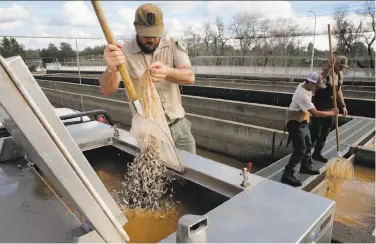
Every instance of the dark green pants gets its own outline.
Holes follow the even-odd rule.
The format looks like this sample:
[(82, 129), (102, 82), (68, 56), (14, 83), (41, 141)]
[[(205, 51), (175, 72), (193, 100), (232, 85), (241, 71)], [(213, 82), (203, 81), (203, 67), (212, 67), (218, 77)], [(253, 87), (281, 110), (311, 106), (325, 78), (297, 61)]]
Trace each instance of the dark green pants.
[(327, 137), (329, 134), (333, 126), (334, 122), (334, 117), (326, 117), (322, 118), (312, 117), (312, 120), (310, 126), (310, 131), (312, 143), (315, 147), (314, 153), (317, 154), (321, 154), (323, 148), (325, 144)]
[(311, 155), (311, 150), (312, 146), (310, 133), (309, 129), (308, 124), (302, 124), (294, 120), (290, 120), (286, 126), (293, 145), (293, 152), (288, 163), (285, 168), (285, 172), (293, 172), (296, 165), (300, 162), (303, 164), (312, 164)]

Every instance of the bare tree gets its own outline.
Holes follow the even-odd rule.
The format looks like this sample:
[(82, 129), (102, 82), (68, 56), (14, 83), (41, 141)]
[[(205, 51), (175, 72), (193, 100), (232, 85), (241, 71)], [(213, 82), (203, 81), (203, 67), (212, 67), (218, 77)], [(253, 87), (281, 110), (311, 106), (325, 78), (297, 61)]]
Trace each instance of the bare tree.
[(369, 58), (369, 67), (372, 73), (372, 75), (375, 75), (375, 51), (372, 47), (375, 40), (376, 25), (375, 18), (375, 8), (374, 1), (368, 1), (364, 4), (363, 9), (360, 13), (366, 18), (365, 23), (363, 36), (364, 40), (367, 45), (368, 54)]
[(190, 54), (190, 56), (197, 56), (199, 46), (202, 38), (200, 34), (194, 30), (193, 30), (192, 26), (188, 26), (190, 27), (185, 31), (185, 37), (186, 35), (185, 41), (187, 42), (188, 50)]
[(356, 26), (351, 22), (347, 19), (348, 11), (346, 6), (340, 6), (335, 12), (334, 18), (335, 22), (333, 27), (335, 36), (337, 40), (337, 44), (336, 51), (339, 54), (348, 55), (353, 52), (353, 44), (358, 41), (360, 37), (360, 33), (362, 32), (362, 27), (363, 23), (361, 22)]
[(299, 36), (298, 31), (299, 25), (295, 23), (292, 19), (282, 18), (277, 21), (278, 25), (276, 25), (272, 32), (272, 36), (278, 40), (278, 44), (276, 45), (280, 46), (279, 52), (282, 52), (279, 54), (285, 54), (285, 50), (289, 45), (291, 50), (292, 50), (299, 46), (301, 43), (301, 39)]
[[(260, 23), (258, 34), (256, 40), (255, 47), (254, 45), (253, 51), (257, 56), (261, 56), (261, 58), (256, 58), (256, 64), (259, 65), (266, 66), (266, 65), (268, 61), (268, 57), (273, 54), (274, 50), (274, 39), (270, 37), (270, 21), (265, 19), (266, 20), (261, 20)], [(264, 57), (267, 56), (266, 58)]]
[(204, 36), (203, 38), (205, 46), (205, 51), (207, 57), (209, 54), (210, 43), (211, 37), (211, 26), (210, 22), (205, 22), (203, 25)]
[[(226, 30), (224, 22), (222, 18), (217, 16), (216, 19), (215, 26), (211, 28), (210, 34), (211, 38), (212, 55), (217, 56), (223, 56), (226, 44), (227, 43), (229, 39), (231, 39), (232, 34), (228, 34), (226, 38)], [(220, 65), (222, 60), (220, 57), (219, 59), (217, 59), (216, 65)]]
[(233, 17), (232, 29), (234, 34), (234, 38), (238, 40), (239, 40), (240, 47), (241, 53), (242, 51), (243, 58), (240, 65), (244, 65), (245, 58), (244, 58), (250, 50), (252, 45), (254, 45), (256, 42), (255, 38), (258, 31), (259, 26), (259, 16), (254, 16), (247, 14), (237, 14), (237, 15)]
[[(277, 25), (276, 23), (272, 28), (267, 21), (263, 21), (260, 27), (260, 31), (259, 31), (262, 43), (258, 45), (263, 56), (266, 56), (264, 60), (264, 66), (266, 66), (271, 56), (283, 56), (287, 57), (291, 54), (294, 54), (301, 49), (301, 44), (303, 40), (299, 35), (299, 25), (291, 19), (285, 18), (281, 18), (276, 21)], [(285, 60), (279, 59), (280, 63), (278, 65), (286, 66), (290, 66), (293, 60), (284, 58)], [(275, 66), (277, 61), (274, 57), (272, 60), (272, 66)]]

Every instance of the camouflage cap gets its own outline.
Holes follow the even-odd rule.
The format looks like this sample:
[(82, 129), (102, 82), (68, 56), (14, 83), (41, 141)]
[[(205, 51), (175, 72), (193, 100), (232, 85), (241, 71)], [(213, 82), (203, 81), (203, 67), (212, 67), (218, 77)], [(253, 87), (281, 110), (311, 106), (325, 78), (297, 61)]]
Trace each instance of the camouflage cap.
[(348, 66), (348, 60), (346, 56), (337, 56), (335, 59), (335, 63), (339, 63), (342, 67), (346, 68), (350, 68)]
[(162, 10), (160, 8), (153, 4), (143, 4), (136, 10), (134, 24), (138, 35), (146, 37), (162, 37), (164, 33), (164, 29), (163, 16)]

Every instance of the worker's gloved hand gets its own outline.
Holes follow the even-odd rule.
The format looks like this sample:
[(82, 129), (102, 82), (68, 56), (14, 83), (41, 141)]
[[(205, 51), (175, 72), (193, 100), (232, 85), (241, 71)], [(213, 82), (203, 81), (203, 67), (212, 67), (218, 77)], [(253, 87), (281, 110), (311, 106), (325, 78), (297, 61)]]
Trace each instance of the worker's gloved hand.
[(162, 63), (163, 62), (158, 61), (153, 63), (149, 66), (149, 68), (150, 74), (154, 82), (157, 82), (158, 80), (162, 80), (166, 78), (167, 76), (168, 70), (167, 66)]
[(116, 46), (111, 44), (108, 44), (105, 49), (104, 52), (104, 58), (108, 66), (108, 71), (112, 72), (116, 72), (118, 70), (117, 67), (122, 64), (125, 64), (125, 56), (122, 50), (122, 44), (117, 44)]
[(335, 116), (339, 114), (339, 109), (337, 108), (333, 108), (332, 111), (333, 116)]

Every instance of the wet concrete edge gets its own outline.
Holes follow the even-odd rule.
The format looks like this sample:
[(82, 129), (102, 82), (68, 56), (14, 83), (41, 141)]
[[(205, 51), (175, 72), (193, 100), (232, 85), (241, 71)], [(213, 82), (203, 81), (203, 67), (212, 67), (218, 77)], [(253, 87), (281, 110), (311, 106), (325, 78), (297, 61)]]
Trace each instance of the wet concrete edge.
[(339, 222), (335, 221), (333, 227), (332, 242), (337, 243), (375, 243), (375, 238), (376, 237), (371, 234), (348, 226)]

